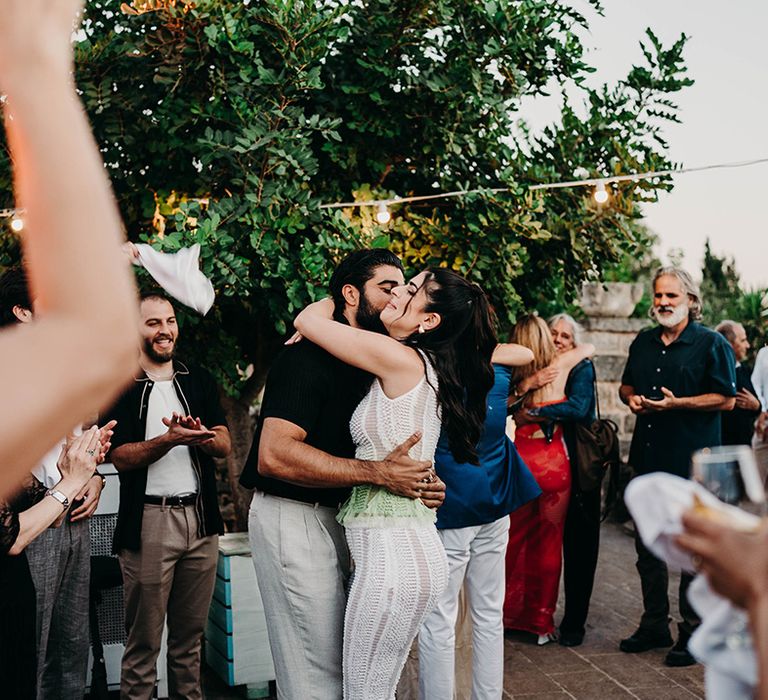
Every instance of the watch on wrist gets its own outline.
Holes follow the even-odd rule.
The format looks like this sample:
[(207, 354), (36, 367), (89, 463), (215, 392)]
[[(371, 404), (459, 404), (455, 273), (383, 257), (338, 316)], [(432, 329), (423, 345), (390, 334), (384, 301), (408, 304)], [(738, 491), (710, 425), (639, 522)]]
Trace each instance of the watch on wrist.
[(45, 496), (50, 496), (59, 502), (62, 506), (64, 510), (68, 509), (70, 505), (70, 502), (67, 496), (61, 492), (55, 489), (48, 489)]

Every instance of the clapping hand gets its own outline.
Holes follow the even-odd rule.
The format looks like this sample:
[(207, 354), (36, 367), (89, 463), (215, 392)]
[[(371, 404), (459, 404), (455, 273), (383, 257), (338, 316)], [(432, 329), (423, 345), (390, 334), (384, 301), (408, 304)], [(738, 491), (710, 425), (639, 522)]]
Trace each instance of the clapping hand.
[(203, 446), (211, 443), (216, 436), (215, 432), (204, 427), (199, 418), (194, 418), (173, 412), (172, 417), (162, 419), (163, 424), (169, 428), (166, 434), (168, 440), (175, 445), (198, 446)]

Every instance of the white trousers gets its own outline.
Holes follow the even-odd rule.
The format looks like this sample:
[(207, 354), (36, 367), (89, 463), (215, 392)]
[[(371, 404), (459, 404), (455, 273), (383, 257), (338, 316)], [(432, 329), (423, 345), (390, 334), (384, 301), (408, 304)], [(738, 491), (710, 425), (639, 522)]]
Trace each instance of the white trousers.
[(503, 607), (505, 592), (505, 558), (509, 533), (509, 518), (506, 516), (489, 524), (439, 531), (447, 555), (449, 568), (448, 585), (432, 612), (427, 616), (419, 632), (419, 675), (420, 697), (424, 700), (451, 700), (454, 696), (455, 627), (457, 618), (459, 593), (466, 577), (467, 600), (472, 622), (472, 700), (500, 700), (503, 690)]
[(342, 695), (342, 635), (345, 604), (345, 586), (348, 574), (349, 556), (341, 526), (335, 520), (337, 509), (318, 506), (272, 496), (255, 491), (249, 514), (249, 532), (253, 563), (264, 607), (271, 650), (276, 674), (278, 700), (339, 700)]
[(447, 584), (447, 567), (445, 553), (434, 525), (430, 523), (406, 528), (350, 528), (345, 531), (355, 567), (349, 594), (344, 625), (343, 696), (345, 700), (394, 700), (396, 687), (411, 645), (426, 615), (435, 605)]

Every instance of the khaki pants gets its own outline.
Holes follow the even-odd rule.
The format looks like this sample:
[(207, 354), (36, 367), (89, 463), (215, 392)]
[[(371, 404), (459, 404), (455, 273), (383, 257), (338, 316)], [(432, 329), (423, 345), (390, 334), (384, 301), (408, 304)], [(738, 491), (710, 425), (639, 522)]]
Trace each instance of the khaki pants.
[(174, 507), (144, 504), (141, 549), (136, 551), (123, 550), (119, 556), (124, 581), (125, 621), (128, 636), (121, 669), (121, 698), (146, 700), (152, 697), (157, 675), (156, 667), (166, 615), (168, 628), (168, 659), (169, 697), (187, 700), (203, 699), (200, 681), (201, 642), (215, 582), (218, 536), (198, 538), (194, 506)]

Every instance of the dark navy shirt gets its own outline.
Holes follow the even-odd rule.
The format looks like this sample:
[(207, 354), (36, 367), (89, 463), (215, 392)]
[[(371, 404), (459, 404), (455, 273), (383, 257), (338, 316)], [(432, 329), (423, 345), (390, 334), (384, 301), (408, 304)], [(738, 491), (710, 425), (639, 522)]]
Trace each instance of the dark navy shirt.
[[(666, 387), (677, 397), (687, 397), (715, 393), (730, 397), (736, 395), (735, 361), (732, 349), (723, 336), (691, 321), (674, 342), (666, 346), (661, 339), (661, 326), (641, 331), (630, 346), (629, 355), (621, 383), (633, 387), (635, 393), (653, 399), (662, 397), (661, 387)], [(660, 471), (688, 478), (691, 454), (696, 450), (721, 444), (720, 411), (668, 410), (637, 416), (630, 450), (629, 463), (640, 473)]]

